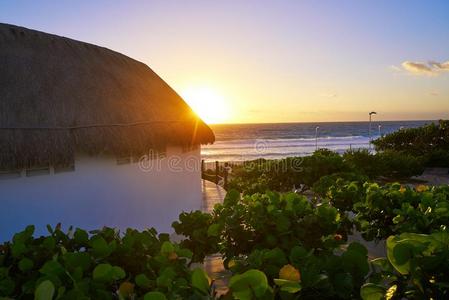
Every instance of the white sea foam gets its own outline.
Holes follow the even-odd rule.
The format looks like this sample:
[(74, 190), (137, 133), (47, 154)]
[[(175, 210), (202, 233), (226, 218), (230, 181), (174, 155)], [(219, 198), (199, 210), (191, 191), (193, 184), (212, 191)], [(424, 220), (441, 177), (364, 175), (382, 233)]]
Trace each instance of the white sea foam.
[(203, 159), (207, 161), (217, 160), (220, 161), (237, 161), (254, 159), (259, 158), (274, 159), (291, 156), (304, 156), (313, 153), (317, 148), (325, 148), (339, 152), (343, 152), (349, 149), (369, 148), (369, 138), (360, 136), (351, 136), (349, 137), (324, 137), (317, 139), (317, 145), (315, 139), (306, 138), (292, 139), (276, 139), (244, 140), (218, 141), (212, 145), (203, 146), (201, 151)]
[[(350, 149), (369, 148), (369, 122), (335, 122), (333, 123), (303, 123), (269, 124), (241, 124), (219, 125), (212, 126), (216, 136), (216, 142), (211, 145), (203, 145), (201, 151), (203, 159), (207, 161), (236, 161), (249, 160), (258, 158), (275, 159), (291, 156), (302, 156), (309, 155), (319, 148), (325, 148), (342, 153)], [(378, 138), (380, 134), (386, 134), (404, 128), (421, 126), (432, 121), (388, 121), (384, 122), (372, 122), (371, 133), (373, 139)], [(318, 132), (318, 139), (314, 137)]]

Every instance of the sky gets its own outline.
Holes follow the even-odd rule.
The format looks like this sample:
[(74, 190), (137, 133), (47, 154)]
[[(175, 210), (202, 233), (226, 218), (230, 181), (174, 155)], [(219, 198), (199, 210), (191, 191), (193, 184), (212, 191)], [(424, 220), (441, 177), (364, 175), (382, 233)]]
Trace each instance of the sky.
[(346, 121), (367, 120), (369, 111), (377, 111), (376, 120), (408, 120), (449, 118), (449, 1), (382, 0), (378, 1), (292, 0), (230, 0), (214, 0), (106, 1), (47, 1), (0, 0), (0, 23), (9, 23), (76, 39), (110, 48), (147, 64), (170, 85), (209, 123), (260, 123), (283, 122)]

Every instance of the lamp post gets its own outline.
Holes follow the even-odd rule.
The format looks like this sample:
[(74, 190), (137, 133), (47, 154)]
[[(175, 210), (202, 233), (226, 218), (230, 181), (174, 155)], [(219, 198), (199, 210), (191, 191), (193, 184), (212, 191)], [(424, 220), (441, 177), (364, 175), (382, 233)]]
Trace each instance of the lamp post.
[(378, 134), (380, 138), (381, 136), (381, 130), (382, 126), (380, 123), (378, 126)]
[(316, 126), (315, 131), (316, 131), (315, 134), (315, 142), (316, 150), (318, 150), (318, 134), (319, 126)]
[(374, 111), (373, 111), (369, 113), (369, 150), (371, 150), (371, 129), (372, 115), (374, 115), (378, 113)]

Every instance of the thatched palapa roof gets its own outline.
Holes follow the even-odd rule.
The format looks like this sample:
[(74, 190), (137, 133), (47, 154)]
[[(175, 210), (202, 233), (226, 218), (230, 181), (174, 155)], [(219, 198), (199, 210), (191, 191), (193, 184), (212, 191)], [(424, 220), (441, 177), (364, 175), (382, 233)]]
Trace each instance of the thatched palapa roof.
[(65, 165), (73, 161), (74, 153), (78, 151), (93, 155), (107, 153), (121, 156), (145, 154), (149, 149), (164, 147), (168, 145), (187, 145), (210, 143), (214, 142), (214, 135), (210, 128), (192, 112), (190, 108), (176, 92), (145, 64), (108, 49), (90, 44), (7, 24), (0, 24), (0, 170), (46, 165)]

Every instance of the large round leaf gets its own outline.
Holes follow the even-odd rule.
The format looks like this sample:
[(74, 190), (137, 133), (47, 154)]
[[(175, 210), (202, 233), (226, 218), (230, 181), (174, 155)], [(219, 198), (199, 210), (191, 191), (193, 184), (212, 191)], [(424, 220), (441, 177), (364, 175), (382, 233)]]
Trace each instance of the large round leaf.
[(366, 283), (368, 284), (364, 284), (361, 288), (361, 296), (363, 300), (379, 300), (384, 299), (384, 295), (386, 291), (387, 290), (383, 287), (372, 283)]
[(410, 269), (410, 260), (412, 256), (413, 252), (413, 247), (405, 240), (399, 240), (399, 238), (394, 236), (390, 236), (386, 241), (387, 251), (387, 257), (390, 262), (396, 270), (400, 273), (404, 275), (409, 273)]
[(55, 292), (55, 288), (53, 284), (50, 280), (45, 280), (39, 284), (35, 291), (35, 300), (51, 300), (53, 297)]
[(211, 283), (210, 279), (206, 273), (203, 269), (197, 268), (192, 273), (191, 279), (192, 283), (192, 286), (197, 289), (203, 294), (205, 295), (209, 294), (210, 283)]
[(262, 271), (252, 269), (240, 275), (235, 275), (230, 279), (229, 286), (232, 291), (233, 296), (237, 299), (244, 300), (249, 300), (255, 297), (262, 297), (267, 291), (269, 287), (266, 275)]

